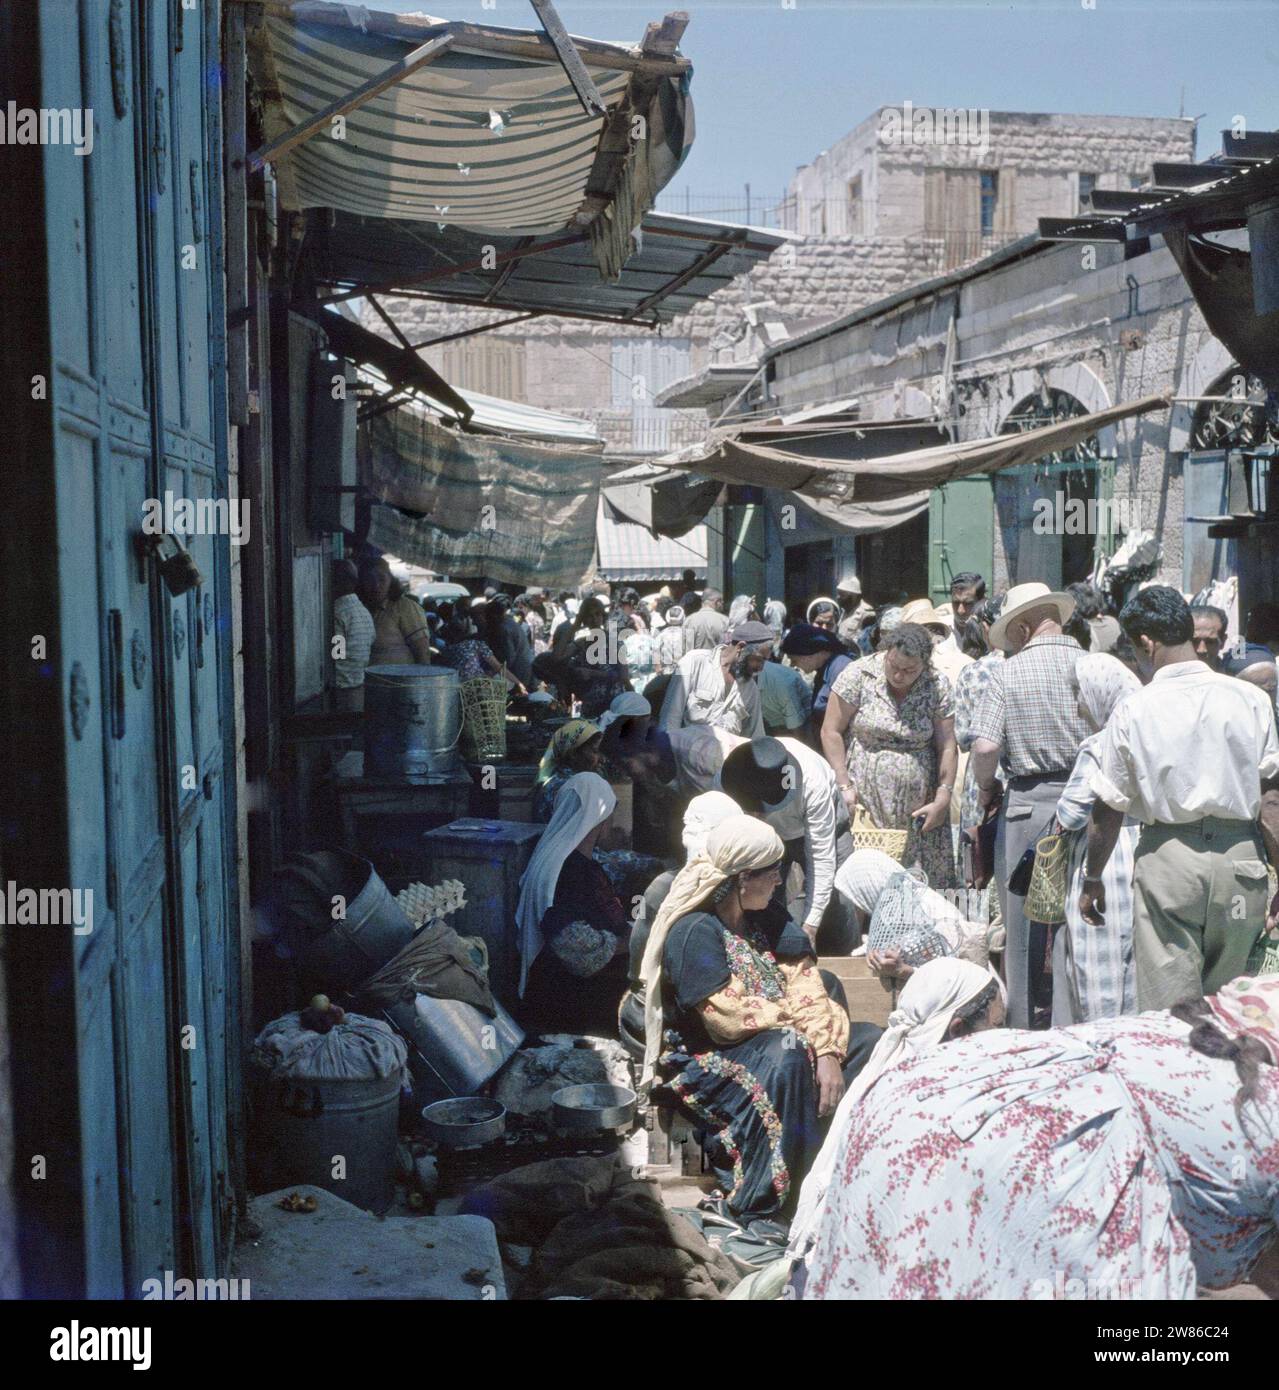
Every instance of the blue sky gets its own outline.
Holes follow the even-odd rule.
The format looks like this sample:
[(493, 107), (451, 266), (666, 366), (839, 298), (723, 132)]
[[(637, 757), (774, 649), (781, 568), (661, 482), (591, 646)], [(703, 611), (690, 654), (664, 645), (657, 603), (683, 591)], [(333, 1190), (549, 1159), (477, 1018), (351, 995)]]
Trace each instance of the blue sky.
[[(854, 0), (794, 0), (793, 10), (774, 0), (557, 0), (557, 8), (569, 31), (601, 39), (639, 40), (647, 22), (682, 7), (691, 17), (682, 48), (693, 61), (697, 137), (692, 153), (666, 193), (697, 198), (739, 196), (749, 181), (753, 196), (774, 203), (793, 173), (881, 105), (965, 106), (992, 109), (1127, 115), (1200, 116), (1198, 158), (1218, 150), (1221, 130), (1241, 113), (1251, 129), (1279, 129), (1279, 0), (1098, 0), (1091, 10), (1080, 0), (1030, 0), (1000, 4), (900, 0), (895, 4), (864, 4)], [(528, 0), (498, 0), (487, 10), (476, 0), (371, 0), (370, 9), (438, 12), (445, 18), (537, 28)]]

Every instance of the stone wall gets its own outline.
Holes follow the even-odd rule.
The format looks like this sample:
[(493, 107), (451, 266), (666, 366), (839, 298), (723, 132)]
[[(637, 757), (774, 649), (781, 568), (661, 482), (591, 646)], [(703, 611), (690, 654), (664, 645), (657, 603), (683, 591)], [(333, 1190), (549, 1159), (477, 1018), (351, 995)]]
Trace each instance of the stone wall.
[[(852, 394), (860, 397), (866, 417), (883, 419), (902, 414), (903, 395), (912, 388), (922, 394), (912, 399), (941, 402), (945, 325), (956, 312), (958, 433), (962, 440), (997, 434), (1014, 407), (1044, 386), (1067, 392), (1090, 411), (1152, 393), (1193, 394), (1196, 367), (1214, 342), (1170, 254), (1158, 239), (1151, 252), (1124, 262), (1120, 248), (1047, 245), (1031, 247), (949, 289), (914, 300), (792, 347), (774, 360), (773, 395), (781, 410)], [(1113, 459), (1115, 497), (1135, 502), (1142, 527), (1157, 532), (1163, 549), (1160, 580), (1182, 587), (1184, 429), (1174, 437), (1172, 411), (1158, 411), (1121, 423), (1101, 437), (1102, 454)], [(1002, 587), (1015, 572), (1024, 526), (1008, 489), (997, 489), (994, 581)], [(1087, 249), (1096, 257), (1095, 267), (1082, 264)]]

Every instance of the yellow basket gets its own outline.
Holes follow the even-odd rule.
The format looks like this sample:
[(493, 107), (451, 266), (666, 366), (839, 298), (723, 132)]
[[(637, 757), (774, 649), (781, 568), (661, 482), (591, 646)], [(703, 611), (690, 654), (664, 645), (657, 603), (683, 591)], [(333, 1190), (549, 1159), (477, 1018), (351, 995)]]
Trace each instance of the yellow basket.
[(505, 681), (499, 678), (478, 677), (461, 683), (460, 688), (463, 720), (461, 742), (464, 759), (475, 760), (504, 757), (506, 753), (506, 715), (507, 689)]
[(860, 804), (855, 808), (851, 829), (854, 846), (858, 849), (879, 849), (901, 864), (906, 849), (908, 834), (906, 829), (882, 829), (875, 826), (865, 808)]
[(1036, 850), (1030, 885), (1026, 896), (1023, 912), (1027, 920), (1046, 925), (1059, 925), (1065, 922), (1068, 855), (1065, 835), (1047, 835), (1036, 841)]

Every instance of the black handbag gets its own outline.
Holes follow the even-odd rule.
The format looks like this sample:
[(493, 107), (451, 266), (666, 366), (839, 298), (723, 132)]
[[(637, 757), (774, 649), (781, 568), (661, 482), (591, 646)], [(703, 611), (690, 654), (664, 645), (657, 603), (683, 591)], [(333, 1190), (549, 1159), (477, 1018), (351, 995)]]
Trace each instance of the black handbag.
[(1036, 857), (1038, 841), (1048, 833), (1055, 818), (1055, 813), (1048, 818), (1039, 832), (1032, 838), (1032, 842), (1023, 854), (1008, 880), (1008, 891), (1016, 896), (1025, 897), (1029, 890)]
[(966, 885), (977, 891), (986, 888), (993, 876), (995, 847), (998, 824), (998, 815), (1004, 796), (1004, 788), (1000, 786), (984, 814), (983, 820), (976, 826), (965, 829), (961, 838), (962, 871)]

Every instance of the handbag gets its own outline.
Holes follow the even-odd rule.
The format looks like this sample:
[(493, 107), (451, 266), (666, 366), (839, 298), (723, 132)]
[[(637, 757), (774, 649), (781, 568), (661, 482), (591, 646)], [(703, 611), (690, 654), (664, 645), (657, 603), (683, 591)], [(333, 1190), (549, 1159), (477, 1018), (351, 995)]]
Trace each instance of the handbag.
[(1016, 896), (1025, 897), (1030, 889), (1038, 843), (1047, 836), (1048, 828), (1053, 822), (1054, 816), (1050, 815), (1039, 832), (1034, 838), (1009, 876), (1008, 891)]
[(897, 951), (903, 963), (916, 967), (932, 959), (953, 954), (950, 944), (933, 926), (925, 906), (919, 882), (912, 874), (904, 870), (891, 876), (876, 902), (867, 933), (867, 949), (873, 951)]
[(966, 885), (978, 891), (987, 887), (994, 873), (994, 855), (998, 824), (998, 814), (1002, 805), (1004, 792), (1000, 785), (980, 824), (966, 828), (961, 837), (962, 869)]

